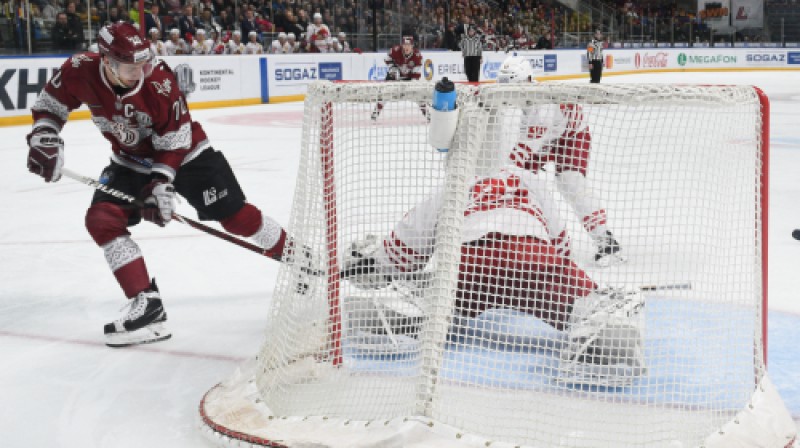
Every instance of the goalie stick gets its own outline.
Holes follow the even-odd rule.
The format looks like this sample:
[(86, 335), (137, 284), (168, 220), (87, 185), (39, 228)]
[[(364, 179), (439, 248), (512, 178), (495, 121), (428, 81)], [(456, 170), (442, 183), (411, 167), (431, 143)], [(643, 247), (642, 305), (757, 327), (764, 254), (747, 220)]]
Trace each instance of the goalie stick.
[(638, 287), (642, 291), (653, 291), (676, 290), (692, 290), (692, 284), (687, 282), (688, 283), (663, 284), (659, 284), (645, 285)]
[[(240, 239), (228, 233), (218, 230), (194, 220), (173, 212), (173, 219), (183, 223), (201, 231), (257, 253), (265, 256), (264, 249), (256, 245)], [(124, 200), (139, 208), (143, 208), (147, 207), (144, 202), (136, 198), (125, 193), (107, 186), (92, 178), (84, 176), (65, 168), (62, 168), (63, 175), (77, 181), (117, 198)], [(268, 257), (278, 261), (282, 261), (278, 258)]]

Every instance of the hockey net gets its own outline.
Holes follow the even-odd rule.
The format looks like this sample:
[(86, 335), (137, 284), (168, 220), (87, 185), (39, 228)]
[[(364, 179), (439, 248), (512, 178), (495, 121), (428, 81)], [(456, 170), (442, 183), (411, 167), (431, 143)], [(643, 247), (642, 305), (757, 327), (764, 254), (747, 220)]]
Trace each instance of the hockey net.
[[(438, 152), (428, 144), (428, 124), (420, 106), (431, 103), (432, 83), (329, 83), (312, 84), (306, 96), (300, 166), (288, 232), (310, 250), (319, 276), (309, 275), (303, 262), (290, 260), (281, 267), (271, 304), (265, 340), (259, 355), (206, 395), (200, 407), (204, 430), (220, 445), (246, 443), (256, 446), (456, 446), (617, 447), (729, 446), (753, 440), (775, 447), (790, 444), (795, 427), (766, 375), (766, 238), (768, 103), (758, 89), (743, 86), (591, 85), (562, 84), (458, 86), (459, 123), (450, 152)], [(464, 275), (463, 248), (503, 226), (490, 212), (466, 229), (465, 210), (477, 176), (486, 176), (486, 167), (500, 169), (522, 134), (524, 109), (578, 104), (592, 138), (584, 191), (568, 193), (558, 187), (560, 173), (553, 160), (536, 173), (539, 194), (550, 198), (571, 240), (569, 259), (597, 284), (642, 291), (645, 305), (641, 314), (642, 369), (619, 383), (572, 381), (563, 377), (561, 355), (570, 326), (533, 309), (547, 309), (547, 293), (529, 301), (497, 299), (509, 290), (550, 290), (543, 282), (519, 285), (536, 265), (521, 264), (511, 280), (489, 266), (481, 294), (465, 295), (472, 279)], [(430, 229), (416, 229), (416, 250), (394, 254), (417, 263), (406, 276), (371, 290), (341, 275), (355, 243), (373, 234), (378, 245), (391, 246), (398, 223), (432, 197), (439, 197)], [(566, 195), (584, 195), (599, 204), (624, 256), (608, 267), (597, 264), (598, 238)], [(488, 302), (464, 312), (470, 300)], [(379, 102), (384, 106), (375, 121), (370, 117)], [(553, 274), (546, 282), (573, 282)]]

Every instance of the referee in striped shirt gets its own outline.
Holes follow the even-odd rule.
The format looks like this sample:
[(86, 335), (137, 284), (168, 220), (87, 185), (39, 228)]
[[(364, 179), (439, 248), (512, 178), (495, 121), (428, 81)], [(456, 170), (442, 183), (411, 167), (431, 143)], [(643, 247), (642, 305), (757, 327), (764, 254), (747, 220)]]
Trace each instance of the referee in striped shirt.
[(587, 56), (590, 75), (590, 83), (599, 83), (602, 75), (603, 63), (603, 37), (602, 32), (598, 29), (595, 33), (587, 48)]
[(462, 37), (460, 44), (464, 61), (464, 70), (469, 82), (479, 82), (480, 71), (482, 60), (482, 44), (480, 35), (478, 35), (476, 27), (469, 24), (466, 35)]

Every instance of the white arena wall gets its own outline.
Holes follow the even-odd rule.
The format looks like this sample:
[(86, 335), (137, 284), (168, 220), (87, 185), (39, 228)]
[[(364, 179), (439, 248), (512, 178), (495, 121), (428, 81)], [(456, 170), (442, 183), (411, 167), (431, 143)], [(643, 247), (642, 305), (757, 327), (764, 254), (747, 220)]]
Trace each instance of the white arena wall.
[[(172, 56), (164, 58), (175, 70), (192, 109), (303, 100), (308, 83), (319, 79), (338, 80), (382, 80), (386, 73), (383, 53), (337, 54)], [(800, 70), (800, 48), (675, 48), (643, 47), (632, 49), (607, 48), (605, 75), (673, 71)], [(0, 125), (13, 125), (31, 123), (29, 109), (46, 81), (66, 59), (62, 57), (0, 57)], [(589, 77), (584, 50), (554, 50), (518, 52), (531, 61), (540, 80)], [(437, 80), (446, 76), (455, 81), (466, 81), (460, 52), (424, 51), (423, 79)], [(508, 55), (504, 52), (484, 52), (481, 81), (493, 81), (501, 63)], [(73, 113), (73, 118), (88, 118), (88, 110), (79, 110)]]

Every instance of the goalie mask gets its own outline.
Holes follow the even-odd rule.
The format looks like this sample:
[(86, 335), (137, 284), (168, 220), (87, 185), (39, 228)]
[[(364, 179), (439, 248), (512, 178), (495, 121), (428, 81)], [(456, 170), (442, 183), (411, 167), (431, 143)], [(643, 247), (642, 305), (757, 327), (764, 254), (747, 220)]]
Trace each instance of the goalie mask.
[(103, 27), (98, 34), (98, 44), (99, 50), (107, 62), (107, 66), (115, 83), (123, 87), (129, 88), (146, 78), (152, 73), (154, 67), (155, 55), (151, 49), (149, 42), (141, 37), (135, 27), (130, 24), (121, 22)]
[(535, 83), (533, 75), (533, 69), (529, 61), (519, 56), (509, 56), (502, 64), (498, 72), (497, 81), (499, 83)]

